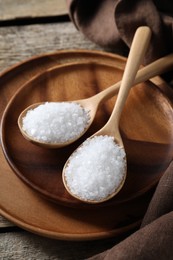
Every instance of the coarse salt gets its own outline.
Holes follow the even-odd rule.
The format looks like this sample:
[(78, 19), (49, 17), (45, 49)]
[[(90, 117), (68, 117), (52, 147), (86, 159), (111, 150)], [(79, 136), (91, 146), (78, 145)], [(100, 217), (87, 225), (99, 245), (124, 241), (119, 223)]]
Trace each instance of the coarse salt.
[(64, 172), (65, 176), (66, 184), (73, 195), (85, 201), (97, 201), (104, 200), (108, 196), (117, 190), (122, 182), (124, 181), (126, 173), (126, 158), (124, 149), (114, 142), (114, 138), (106, 135), (104, 136), (96, 136), (87, 140), (73, 153), (68, 162)]
[(26, 115), (23, 119), (23, 124), (22, 128), (29, 136), (36, 140), (47, 143), (62, 143), (67, 142), (76, 138), (81, 135), (84, 131), (88, 123), (89, 119), (89, 115), (87, 111), (79, 104), (74, 102), (46, 102), (33, 109), (28, 111)]

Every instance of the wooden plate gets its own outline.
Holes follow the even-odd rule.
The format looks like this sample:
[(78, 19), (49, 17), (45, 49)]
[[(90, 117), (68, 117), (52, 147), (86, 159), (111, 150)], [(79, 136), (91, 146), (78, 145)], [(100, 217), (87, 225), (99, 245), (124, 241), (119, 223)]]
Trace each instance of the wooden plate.
[[(92, 212), (84, 209), (80, 210), (61, 206), (53, 203), (40, 197), (33, 189), (31, 189), (15, 175), (5, 160), (2, 150), (0, 148), (0, 214), (21, 227), (37, 234), (58, 239), (75, 240), (83, 240), (100, 239), (113, 236), (117, 236), (138, 226), (141, 218), (143, 217), (152, 194), (153, 193), (146, 193), (142, 196), (123, 204), (112, 210), (112, 206), (108, 212), (106, 208), (100, 208), (92, 214)], [(65, 50), (34, 57), (10, 68), (0, 75), (0, 94), (1, 98), (0, 107), (0, 119), (5, 108), (10, 99), (21, 86), (32, 77), (41, 72), (55, 65), (76, 61), (97, 61), (112, 65), (123, 67), (125, 59), (119, 56), (113, 54), (96, 51), (78, 50)], [(152, 81), (157, 83), (159, 87), (167, 91), (168, 87), (159, 77), (155, 77)], [(124, 210), (121, 208), (124, 204)]]
[[(87, 138), (103, 126), (107, 121), (111, 113), (116, 98), (114, 98), (105, 103), (99, 110), (92, 126), (85, 136), (74, 144), (61, 149), (54, 150), (41, 148), (34, 145), (25, 140), (18, 129), (17, 122), (18, 117), (22, 110), (34, 103), (45, 101), (54, 101), (75, 100), (91, 96), (120, 80), (123, 72), (123, 68), (96, 62), (78, 62), (49, 69), (28, 81), (14, 96), (5, 110), (2, 120), (2, 147), (8, 162), (16, 174), (26, 183), (47, 198), (66, 206), (78, 207), (96, 207), (95, 205), (82, 203), (68, 194), (65, 189), (62, 182), (62, 169), (67, 159), (74, 150)], [(173, 132), (172, 127), (173, 111), (171, 106), (159, 89), (150, 82), (140, 84), (133, 88), (122, 116), (120, 126), (127, 154), (128, 162), (128, 166), (127, 179), (124, 186), (117, 196), (107, 202), (96, 205), (102, 207), (113, 205), (124, 202), (139, 196), (153, 187), (158, 181), (172, 159), (172, 140)]]

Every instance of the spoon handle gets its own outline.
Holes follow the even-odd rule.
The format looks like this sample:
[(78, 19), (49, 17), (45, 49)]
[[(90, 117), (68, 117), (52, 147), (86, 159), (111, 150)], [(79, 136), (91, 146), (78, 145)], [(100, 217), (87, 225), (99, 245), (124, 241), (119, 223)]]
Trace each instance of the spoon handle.
[[(172, 53), (162, 57), (155, 61), (144, 67), (139, 70), (134, 81), (133, 85), (135, 85), (148, 80), (155, 76), (160, 75), (172, 69), (173, 65), (173, 55)], [(105, 89), (92, 97), (94, 101), (97, 105), (98, 106), (105, 101), (117, 94), (121, 84), (121, 81), (118, 82)]]
[(109, 130), (110, 128), (113, 134), (118, 128), (121, 113), (130, 90), (134, 82), (136, 74), (138, 70), (143, 58), (148, 46), (151, 36), (151, 32), (150, 28), (146, 26), (143, 26), (138, 28), (134, 36), (125, 68), (120, 88), (116, 102), (110, 118), (106, 125), (109, 125)]

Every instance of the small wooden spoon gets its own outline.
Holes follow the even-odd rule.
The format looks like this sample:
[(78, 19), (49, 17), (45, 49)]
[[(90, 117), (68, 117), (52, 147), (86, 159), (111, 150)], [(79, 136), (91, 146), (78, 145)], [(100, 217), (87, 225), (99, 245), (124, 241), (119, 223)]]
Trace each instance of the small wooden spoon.
[[(119, 122), (121, 113), (130, 90), (133, 84), (135, 77), (148, 46), (149, 41), (151, 36), (151, 30), (147, 27), (139, 27), (136, 32), (131, 47), (123, 76), (120, 88), (116, 102), (114, 108), (110, 117), (106, 125), (93, 135), (90, 138), (101, 136), (109, 136), (113, 137), (115, 144), (119, 146), (120, 149), (124, 149), (123, 142), (119, 130)], [(113, 193), (112, 193), (105, 197), (98, 200), (94, 199), (86, 199), (84, 195), (82, 198), (72, 192), (69, 186), (69, 183), (67, 183), (66, 170), (70, 163), (71, 158), (74, 152), (69, 158), (64, 166), (62, 176), (64, 185), (67, 190), (71, 195), (80, 200), (85, 202), (92, 203), (99, 203), (108, 200), (117, 194), (120, 190), (125, 182), (127, 169), (126, 162), (126, 156), (122, 159), (124, 164), (122, 172), (122, 179), (118, 187), (114, 189)], [(77, 154), (78, 147), (74, 154)], [(83, 144), (79, 147), (81, 148)], [(83, 157), (83, 162), (85, 159)]]
[[(35, 108), (39, 105), (43, 104), (44, 102), (31, 105), (21, 112), (18, 119), (18, 125), (21, 132), (24, 137), (29, 141), (37, 145), (47, 148), (58, 148), (66, 146), (80, 138), (88, 129), (91, 125), (95, 117), (98, 108), (101, 103), (110, 98), (116, 94), (117, 94), (121, 83), (121, 81), (120, 81), (115, 84), (95, 95), (86, 99), (79, 100), (75, 101), (71, 101), (77, 103), (81, 105), (86, 111), (89, 111), (89, 120), (87, 125), (83, 132), (82, 132), (80, 136), (78, 136), (74, 139), (72, 139), (66, 142), (60, 143), (51, 143), (41, 142), (37, 140), (36, 140), (26, 133), (23, 129), (23, 119), (28, 111)], [(133, 83), (134, 85), (140, 83), (149, 79), (157, 75), (159, 75), (163, 73), (172, 67), (173, 63), (173, 54), (170, 54), (166, 56), (157, 60), (143, 68), (139, 70), (135, 79)], [(142, 43), (143, 37), (142, 39), (141, 37), (141, 45)]]

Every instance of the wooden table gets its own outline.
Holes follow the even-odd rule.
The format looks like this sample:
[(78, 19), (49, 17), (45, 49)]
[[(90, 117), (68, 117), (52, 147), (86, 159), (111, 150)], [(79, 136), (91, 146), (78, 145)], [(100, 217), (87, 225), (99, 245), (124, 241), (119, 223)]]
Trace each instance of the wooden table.
[[(35, 55), (51, 52), (62, 49), (101, 49), (101, 48), (88, 40), (79, 32), (76, 29), (68, 17), (65, 0), (53, 0), (25, 1), (13, 0), (0, 0), (0, 68), (1, 72), (13, 65), (19, 62), (27, 59)], [(0, 216), (0, 259), (83, 259), (100, 252), (113, 246), (118, 240), (114, 238), (97, 241), (77, 242), (54, 240), (35, 235), (23, 230), (7, 220), (3, 217)]]

